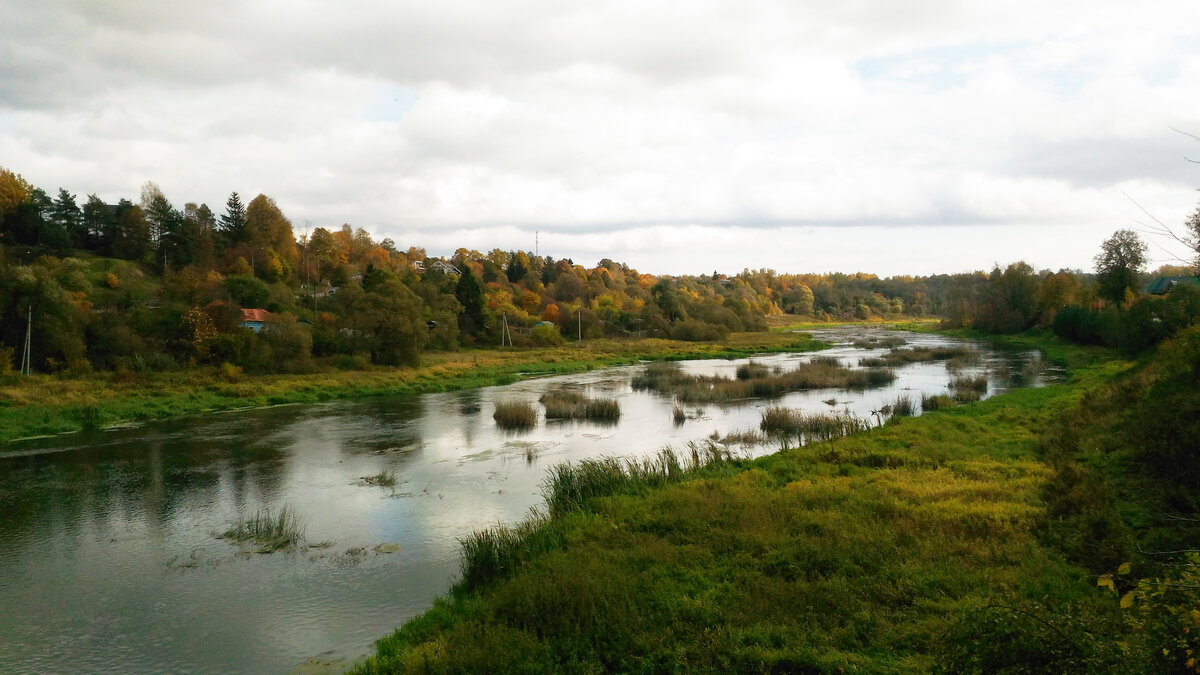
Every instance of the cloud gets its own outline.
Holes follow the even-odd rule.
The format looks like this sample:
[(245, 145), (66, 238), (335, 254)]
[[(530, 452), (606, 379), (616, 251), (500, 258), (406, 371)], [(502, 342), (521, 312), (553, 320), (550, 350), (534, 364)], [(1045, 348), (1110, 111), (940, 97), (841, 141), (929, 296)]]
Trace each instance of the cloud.
[[(853, 249), (864, 228), (898, 228), (930, 239), (911, 253), (950, 264), (990, 266), (973, 241), (1007, 241), (1022, 227), (1093, 233), (1061, 241), (1099, 240), (1138, 216), (1123, 191), (1166, 220), (1180, 218), (1194, 199), (1195, 167), (1182, 160), (1196, 145), (1168, 127), (1190, 128), (1200, 100), (1200, 8), (1192, 2), (1163, 0), (1133, 6), (1087, 3), (894, 2), (817, 6), (779, 1), (662, 3), (616, 1), (576, 4), (536, 0), (508, 2), (279, 2), (146, 3), (51, 0), (0, 6), (0, 158), (37, 185), (118, 199), (154, 179), (171, 199), (221, 205), (230, 191), (271, 194), (298, 226), (350, 224), (430, 249), (514, 247), (532, 231), (552, 232), (563, 255), (591, 255), (606, 246), (654, 265), (667, 241), (700, 237), (699, 245), (655, 272), (700, 271), (716, 260), (767, 255), (741, 246), (771, 246), (771, 233), (831, 232), (819, 242)], [(1062, 253), (1062, 264), (1091, 257)], [(815, 264), (808, 258), (788, 258), (786, 264)], [(946, 241), (961, 247), (941, 256)]]

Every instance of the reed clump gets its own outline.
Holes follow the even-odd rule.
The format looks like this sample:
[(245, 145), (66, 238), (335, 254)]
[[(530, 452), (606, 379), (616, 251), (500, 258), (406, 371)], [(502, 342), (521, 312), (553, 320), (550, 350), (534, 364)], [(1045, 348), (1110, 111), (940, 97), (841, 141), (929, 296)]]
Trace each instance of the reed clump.
[(565, 545), (562, 529), (542, 512), (533, 510), (528, 518), (514, 526), (501, 524), (482, 530), (478, 530), (459, 540), (462, 556), (460, 567), (463, 580), (469, 588), (474, 589), (491, 579), (502, 578), (511, 574), (528, 561), (547, 552), (561, 548)]
[(918, 347), (909, 349), (894, 349), (882, 357), (887, 364), (893, 367), (912, 363), (938, 361), (948, 361), (957, 357), (967, 357), (974, 352), (968, 347), (934, 347), (930, 348)]
[(385, 469), (376, 474), (362, 477), (362, 481), (368, 485), (383, 487), (395, 487), (397, 484), (396, 469)]
[(527, 429), (536, 426), (537, 420), (537, 411), (531, 403), (524, 401), (498, 401), (495, 405), (493, 419), (499, 427), (506, 429)]
[(736, 378), (739, 380), (746, 380), (764, 377), (768, 376), (771, 371), (766, 365), (751, 361), (745, 364), (739, 365), (736, 370)]
[(888, 368), (853, 369), (841, 364), (836, 358), (816, 358), (812, 362), (799, 364), (792, 370), (777, 372), (772, 371), (762, 375), (743, 379), (733, 379), (721, 376), (695, 375), (686, 374), (674, 363), (652, 364), (633, 379), (632, 385), (635, 390), (651, 390), (670, 395), (685, 403), (713, 403), (750, 398), (767, 398), (780, 396), (789, 392), (829, 388), (846, 389), (863, 389), (884, 386), (894, 381), (896, 375)]
[(546, 419), (587, 419), (601, 421), (617, 421), (620, 417), (620, 407), (617, 399), (592, 399), (577, 391), (557, 389), (548, 392), (538, 399), (546, 409)]
[(954, 407), (958, 403), (953, 397), (943, 394), (935, 395), (922, 395), (921, 406), (923, 412), (927, 412)]
[(971, 402), (980, 400), (987, 390), (988, 382), (988, 378), (986, 374), (971, 376), (960, 376), (952, 378), (950, 382), (950, 387), (956, 400), (961, 403)]
[(268, 508), (257, 511), (250, 519), (239, 522), (220, 536), (237, 543), (256, 545), (258, 553), (270, 553), (286, 549), (291, 549), (303, 544), (305, 537), (305, 524), (291, 505), (284, 505), (277, 513)]
[(836, 439), (869, 429), (870, 425), (867, 421), (847, 413), (804, 413), (799, 410), (773, 406), (763, 412), (760, 427), (763, 432), (771, 436), (800, 438), (802, 442), (825, 441)]
[(908, 396), (900, 396), (890, 404), (890, 412), (892, 417), (910, 417), (916, 415), (916, 408), (912, 399)]

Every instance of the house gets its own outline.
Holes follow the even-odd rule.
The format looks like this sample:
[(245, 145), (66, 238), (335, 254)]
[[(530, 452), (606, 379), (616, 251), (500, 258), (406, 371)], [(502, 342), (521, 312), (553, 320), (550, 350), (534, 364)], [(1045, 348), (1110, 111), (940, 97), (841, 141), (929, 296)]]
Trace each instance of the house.
[(1200, 276), (1177, 276), (1175, 277), (1159, 277), (1152, 282), (1147, 290), (1148, 293), (1158, 295), (1164, 295), (1179, 284), (1185, 284), (1200, 287)]
[(460, 269), (451, 264), (441, 260), (437, 260), (426, 267), (427, 271), (439, 271), (446, 274), (450, 274), (461, 275)]
[(250, 309), (242, 308), (242, 321), (240, 325), (251, 329), (256, 333), (260, 332), (264, 329), (266, 320), (272, 314), (265, 309), (257, 308)]

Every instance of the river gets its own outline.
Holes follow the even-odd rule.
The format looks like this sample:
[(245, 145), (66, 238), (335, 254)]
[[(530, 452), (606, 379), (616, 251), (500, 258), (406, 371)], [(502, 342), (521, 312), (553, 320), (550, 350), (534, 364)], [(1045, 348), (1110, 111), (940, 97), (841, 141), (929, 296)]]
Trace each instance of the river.
[[(682, 426), (672, 420), (670, 398), (629, 387), (637, 365), (452, 393), (258, 409), (174, 419), (131, 428), (30, 440), (0, 448), (0, 672), (273, 672), (339, 670), (370, 651), (373, 641), (428, 607), (458, 576), (458, 538), (491, 524), (517, 522), (541, 502), (539, 483), (555, 463), (605, 455), (637, 455), (736, 430), (757, 429), (762, 410), (772, 404), (812, 411), (847, 410), (864, 418), (901, 395), (947, 392), (950, 376), (943, 362), (905, 364), (892, 386), (859, 392), (822, 390), (722, 406), (686, 406), (691, 416)], [(816, 337), (838, 344), (826, 352), (850, 365), (887, 350), (850, 345), (853, 339), (901, 335), (912, 346), (967, 344), (984, 356), (973, 371), (989, 373), (988, 397), (1013, 386), (1039, 386), (1061, 375), (1032, 353), (1006, 351), (944, 337), (857, 328), (818, 331)], [(490, 419), (496, 400), (530, 400), (557, 386), (620, 400), (619, 424), (544, 421), (525, 433), (500, 431)], [(278, 509), (286, 504), (302, 516), (309, 547), (270, 554), (249, 553), (218, 535), (263, 508)], [(687, 372), (731, 374), (746, 359), (686, 361)], [(813, 354), (756, 356), (755, 362), (784, 366), (809, 359)], [(394, 471), (396, 485), (380, 487), (363, 478)], [(770, 446), (745, 450), (749, 454), (771, 452)]]

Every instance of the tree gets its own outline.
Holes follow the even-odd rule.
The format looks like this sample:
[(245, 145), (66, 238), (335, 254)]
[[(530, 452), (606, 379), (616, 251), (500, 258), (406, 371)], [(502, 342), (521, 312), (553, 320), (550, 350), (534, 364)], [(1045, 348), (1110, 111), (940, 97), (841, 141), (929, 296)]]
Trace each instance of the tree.
[(114, 234), (115, 223), (113, 210), (95, 194), (90, 194), (82, 209), (82, 222), (89, 248), (96, 251), (102, 255), (111, 255), (112, 238)]
[(0, 166), (0, 221), (2, 221), (9, 212), (15, 210), (17, 206), (30, 198), (33, 188), (22, 176)]
[(292, 275), (296, 268), (299, 257), (295, 241), (292, 224), (270, 197), (260, 194), (247, 205), (245, 219), (246, 240), (249, 245), (255, 273), (269, 281), (277, 281)]
[(171, 265), (177, 267), (181, 267), (191, 263), (193, 258), (192, 243), (189, 238), (183, 215), (174, 207), (155, 183), (148, 182), (143, 186), (140, 203), (150, 230), (150, 235), (156, 250), (156, 261), (163, 266)]
[(1185, 222), (1186, 231), (1184, 236), (1185, 242), (1196, 254), (1193, 260), (1193, 268), (1194, 274), (1200, 275), (1200, 208), (1197, 208), (1187, 219)]
[(117, 206), (113, 218), (114, 224), (111, 239), (111, 252), (114, 256), (128, 260), (141, 260), (150, 250), (150, 239), (149, 226), (141, 207), (132, 203), (127, 199), (121, 199)]
[(482, 288), (471, 270), (470, 265), (464, 261), (461, 267), (461, 275), (455, 289), (455, 297), (462, 306), (462, 315), (459, 322), (461, 330), (472, 335), (478, 335), (484, 330), (483, 303), (483, 293)]
[(72, 247), (81, 249), (87, 248), (88, 240), (87, 233), (83, 222), (82, 213), (75, 200), (75, 195), (70, 194), (66, 189), (60, 187), (58, 195), (51, 204), (48, 215), (49, 220), (58, 228), (66, 233)]
[(238, 194), (235, 190), (227, 200), (226, 211), (219, 219), (219, 231), (225, 247), (233, 246), (244, 241), (246, 237), (246, 212)]
[(1136, 289), (1138, 282), (1138, 276), (1146, 264), (1147, 246), (1134, 231), (1126, 229), (1116, 232), (1102, 244), (1100, 252), (1095, 258), (1097, 281), (1099, 285), (1098, 294), (1115, 305), (1124, 301), (1127, 289)]

